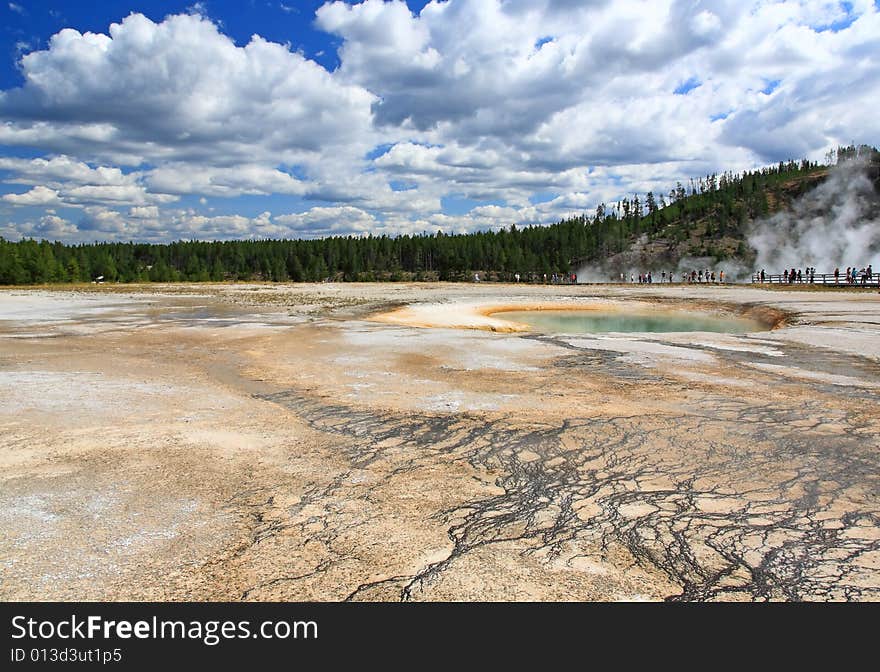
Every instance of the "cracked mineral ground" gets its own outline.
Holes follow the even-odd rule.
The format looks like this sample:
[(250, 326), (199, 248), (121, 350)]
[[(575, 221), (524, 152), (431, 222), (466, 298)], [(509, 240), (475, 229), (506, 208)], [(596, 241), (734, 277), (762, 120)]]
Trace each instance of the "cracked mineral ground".
[[(0, 594), (4, 600), (460, 600), (875, 601), (880, 597), (880, 297), (876, 291), (801, 291), (739, 286), (298, 285), (223, 284), (0, 290)], [(685, 311), (753, 321), (756, 330), (732, 334), (700, 332), (581, 334), (542, 332), (503, 319), (503, 312), (518, 309)]]

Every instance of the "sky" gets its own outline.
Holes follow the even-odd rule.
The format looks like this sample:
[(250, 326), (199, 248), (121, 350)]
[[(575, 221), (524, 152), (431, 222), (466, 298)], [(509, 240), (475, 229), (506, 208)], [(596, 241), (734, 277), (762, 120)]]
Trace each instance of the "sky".
[(633, 194), (666, 193), (678, 182), (725, 170), (738, 171), (793, 158), (823, 161), (829, 148), (852, 143), (880, 145), (880, 0), (827, 1), (661, 0), (484, 0), (331, 2), (286, 0), (122, 1), (0, 0), (0, 236), (12, 241), (28, 237), (69, 242), (207, 240), (469, 231), (551, 223)]

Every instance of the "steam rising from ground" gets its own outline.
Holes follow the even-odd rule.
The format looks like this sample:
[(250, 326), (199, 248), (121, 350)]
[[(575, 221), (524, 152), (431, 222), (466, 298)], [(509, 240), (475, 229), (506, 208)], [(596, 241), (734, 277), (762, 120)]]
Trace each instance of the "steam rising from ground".
[[(652, 271), (654, 282), (662, 281), (661, 272), (673, 270), (675, 282), (682, 281), (683, 274), (708, 269), (715, 272), (724, 271), (725, 281), (747, 281), (753, 272), (765, 269), (768, 273), (779, 274), (785, 269), (815, 267), (818, 273), (831, 273), (838, 267), (842, 276), (847, 266), (859, 269), (872, 265), (875, 272), (880, 271), (880, 195), (872, 182), (870, 168), (877, 172), (876, 164), (871, 168), (865, 159), (856, 158), (845, 161), (832, 168), (827, 178), (819, 185), (793, 202), (791, 208), (753, 222), (746, 239), (757, 254), (753, 269), (739, 259), (716, 260), (711, 257), (683, 257), (673, 264), (653, 260), (640, 268), (633, 264), (633, 253), (618, 255), (615, 262), (590, 264), (580, 267), (577, 272), (579, 282), (621, 282), (620, 272), (625, 266), (624, 281), (629, 282), (641, 273)], [(643, 246), (648, 241), (645, 237), (637, 242)]]
[(880, 265), (880, 198), (867, 174), (864, 161), (850, 160), (835, 167), (824, 182), (794, 202), (790, 211), (784, 211), (755, 223), (748, 237), (748, 242), (757, 252), (756, 269), (766, 269), (768, 273), (780, 273), (787, 268), (815, 267), (818, 273), (831, 273), (836, 268), (844, 269), (848, 266), (855, 266), (861, 269), (872, 263), (876, 271)]
[(706, 271), (715, 272), (717, 280), (721, 280), (720, 272), (723, 271), (725, 282), (748, 279), (752, 271), (737, 259), (718, 261), (711, 257), (700, 257), (686, 256), (674, 264), (645, 264), (641, 268), (627, 264), (625, 272), (618, 269), (612, 270), (593, 264), (582, 266), (577, 271), (578, 283), (624, 282), (629, 283), (635, 282), (640, 274), (651, 272), (653, 283), (673, 282), (684, 282), (684, 275), (693, 272)]

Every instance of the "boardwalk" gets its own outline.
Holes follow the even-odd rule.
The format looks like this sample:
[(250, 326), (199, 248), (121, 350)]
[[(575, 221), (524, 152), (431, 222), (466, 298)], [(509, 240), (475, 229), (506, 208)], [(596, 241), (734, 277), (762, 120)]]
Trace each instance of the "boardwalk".
[[(880, 287), (880, 273), (873, 273), (871, 278), (863, 277), (858, 277), (855, 281), (847, 282), (845, 272), (836, 277), (833, 273), (830, 274), (815, 274), (808, 280), (806, 274), (801, 282), (790, 282), (787, 277), (781, 274), (765, 275), (763, 283), (768, 284), (781, 284), (802, 285), (807, 284), (831, 286), (856, 288), (863, 287)], [(751, 278), (751, 283), (762, 284), (760, 274), (753, 274)]]

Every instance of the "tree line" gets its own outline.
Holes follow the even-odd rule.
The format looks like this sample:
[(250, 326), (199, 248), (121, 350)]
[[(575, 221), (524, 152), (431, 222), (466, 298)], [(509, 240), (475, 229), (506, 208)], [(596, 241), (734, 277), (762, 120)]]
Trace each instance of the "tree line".
[[(557, 273), (568, 274), (583, 263), (602, 260), (625, 249), (641, 236), (686, 237), (695, 221), (709, 219), (712, 223), (706, 236), (743, 236), (745, 224), (751, 219), (769, 213), (768, 192), (776, 185), (826, 168), (803, 159), (736, 174), (726, 172), (679, 183), (665, 195), (650, 193), (599, 206), (593, 216), (579, 215), (546, 226), (536, 225), (462, 234), (429, 233), (393, 236), (338, 236), (307, 240), (178, 241), (167, 244), (104, 242), (74, 245), (29, 239), (13, 242), (0, 238), (0, 285), (91, 282), (100, 277), (109, 282), (238, 281), (324, 281), (462, 280), (480, 272), (484, 280), (510, 280), (515, 273), (535, 277)], [(853, 147), (837, 149), (838, 162), (868, 150)]]

